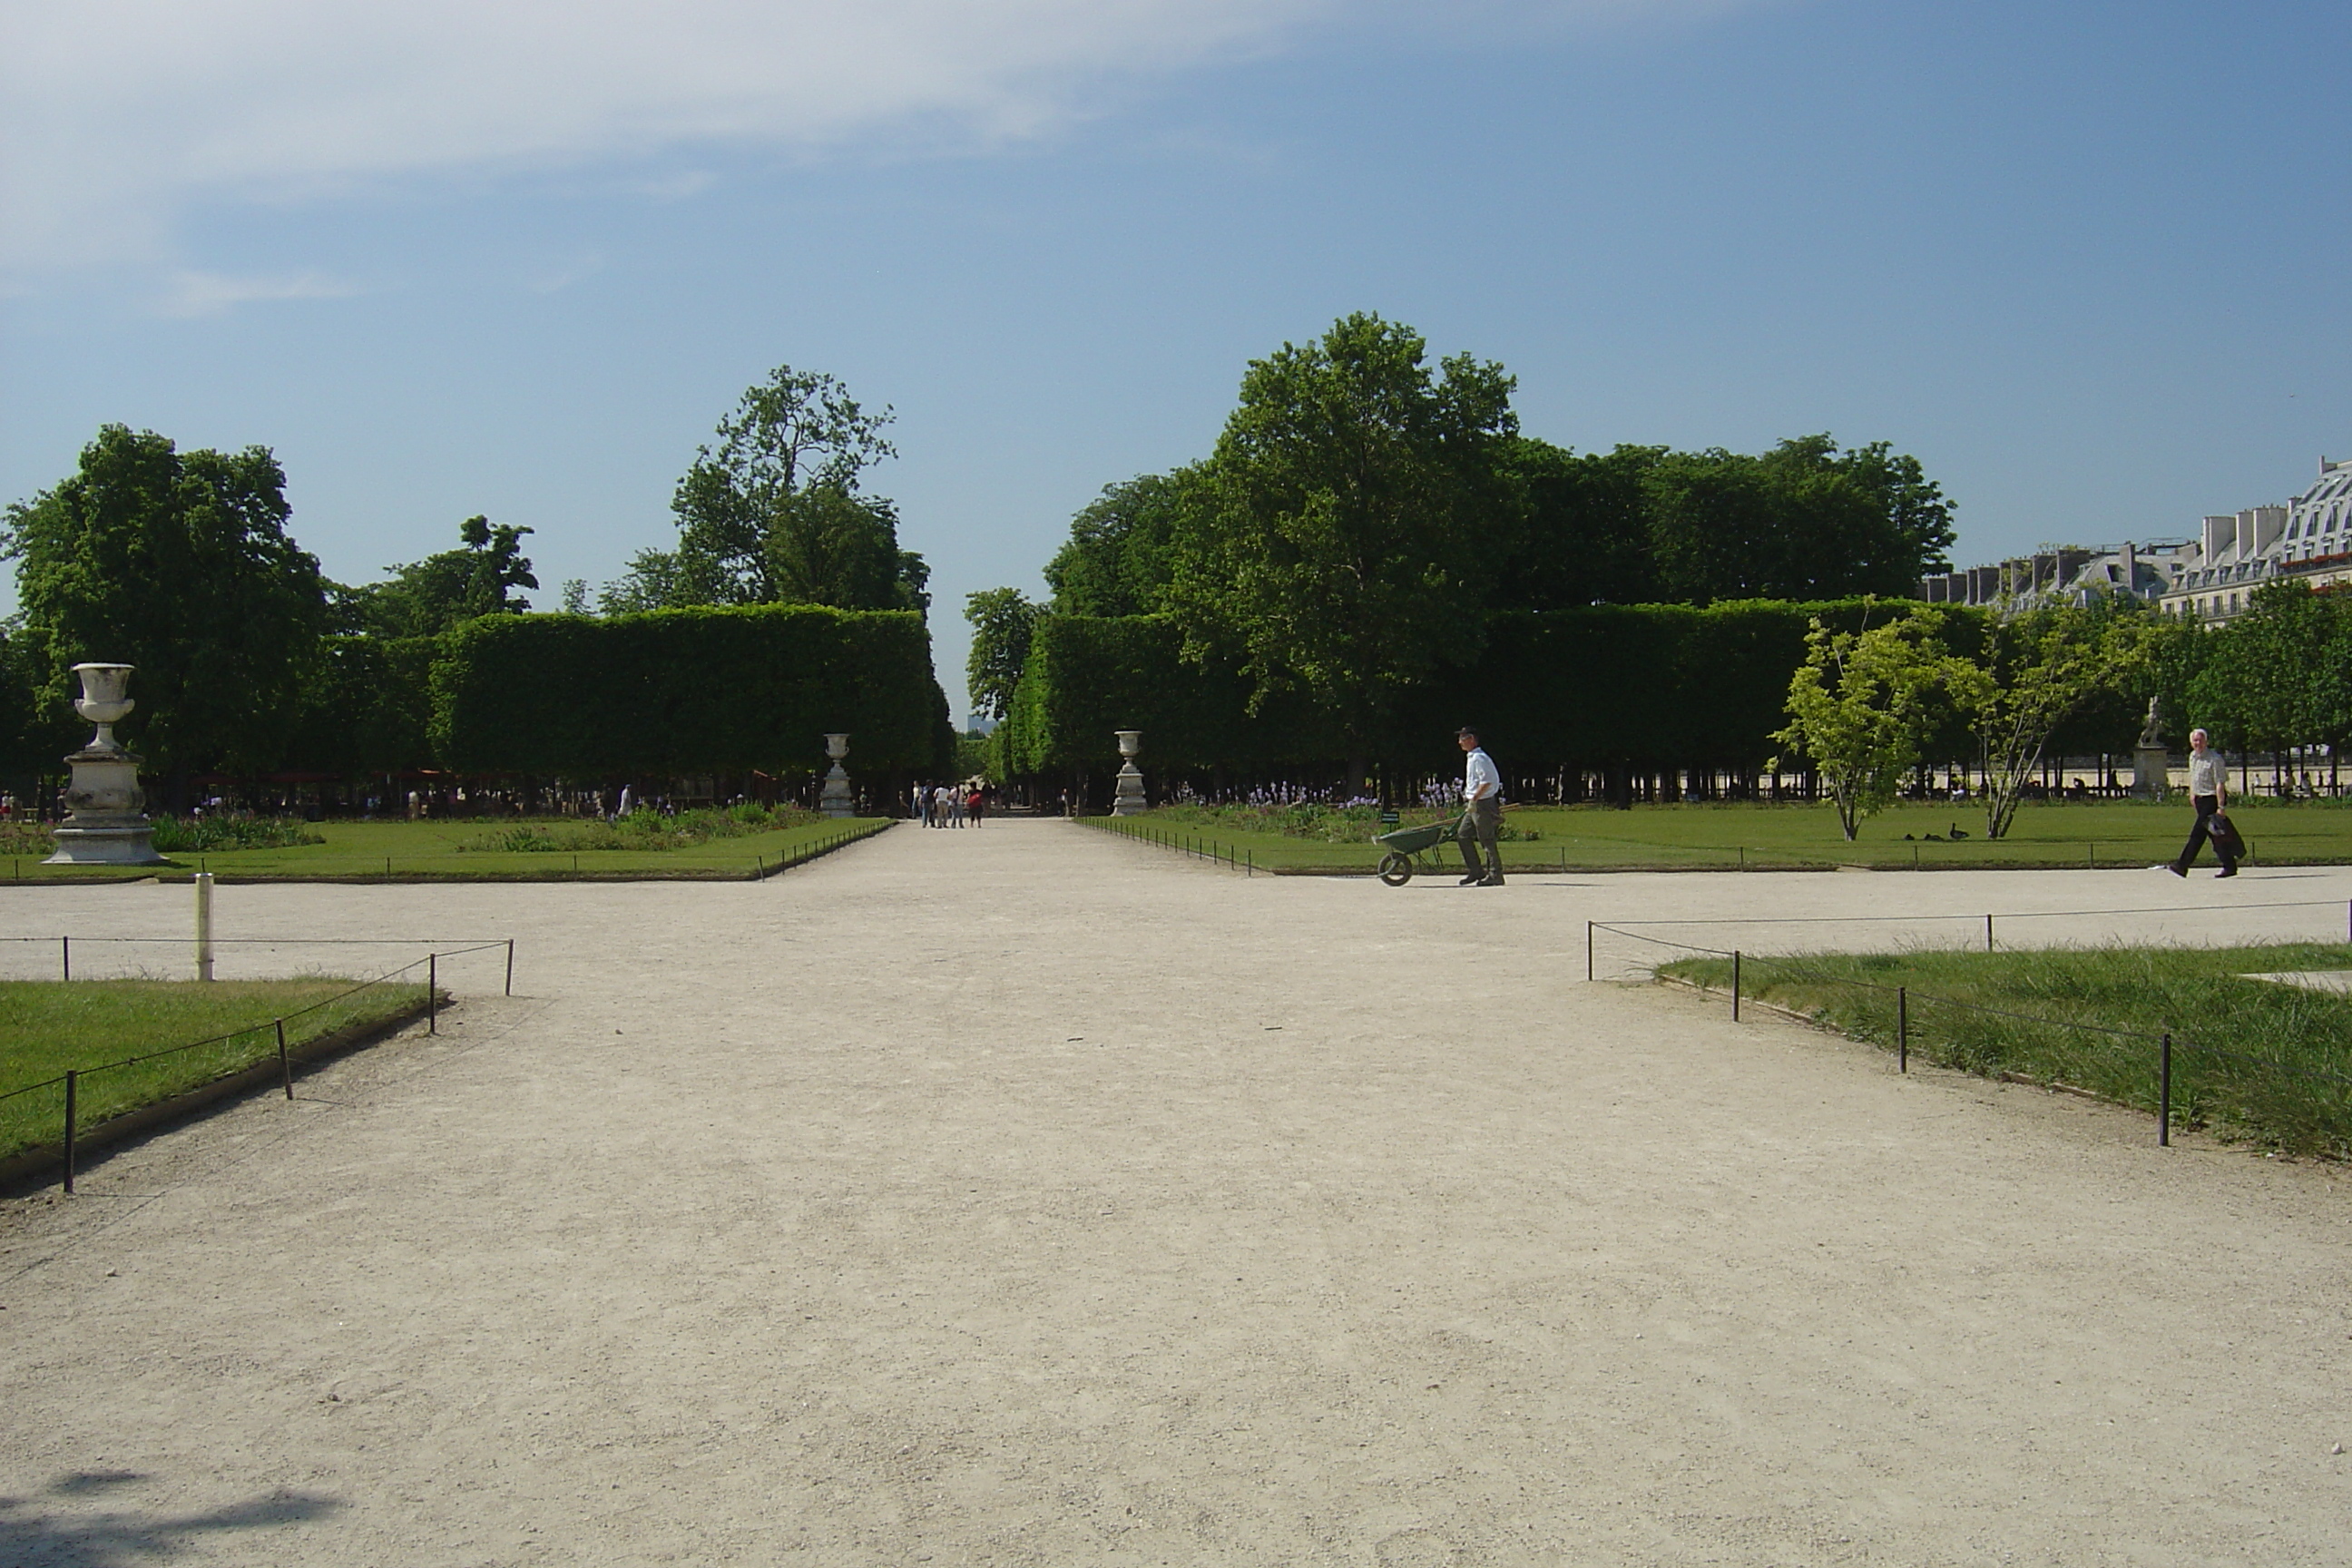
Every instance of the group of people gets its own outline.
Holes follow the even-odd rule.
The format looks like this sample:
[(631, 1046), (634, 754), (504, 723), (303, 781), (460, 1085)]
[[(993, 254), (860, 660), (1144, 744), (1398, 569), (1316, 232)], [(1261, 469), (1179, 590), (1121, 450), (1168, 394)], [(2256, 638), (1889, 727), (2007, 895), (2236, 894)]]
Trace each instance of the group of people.
[(986, 797), (984, 786), (975, 783), (945, 783), (931, 786), (918, 784), (912, 788), (909, 815), (929, 827), (961, 828), (968, 825), (976, 828), (982, 825), (985, 814)]

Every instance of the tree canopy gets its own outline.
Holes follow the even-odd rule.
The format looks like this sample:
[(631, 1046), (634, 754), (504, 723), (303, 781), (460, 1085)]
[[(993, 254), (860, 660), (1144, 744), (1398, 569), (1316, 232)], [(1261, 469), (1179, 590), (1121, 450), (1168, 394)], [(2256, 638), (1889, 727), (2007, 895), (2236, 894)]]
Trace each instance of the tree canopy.
[(530, 604), (513, 590), (540, 587), (530, 560), (520, 553), (520, 539), (532, 529), (492, 523), (478, 514), (460, 524), (460, 549), (435, 553), (416, 563), (385, 568), (392, 575), (389, 581), (355, 587), (331, 586), (337, 631), (394, 638), (436, 636), (461, 623), (487, 614), (528, 612)]
[(642, 550), (601, 597), (606, 612), (765, 603), (814, 604), (846, 609), (928, 609), (928, 568), (919, 555), (898, 548), (897, 511), (890, 501), (861, 493), (866, 470), (896, 453), (883, 433), (894, 416), (888, 408), (869, 414), (833, 375), (783, 366), (744, 393), (735, 410), (718, 424), (716, 444), (702, 447), (672, 497), (679, 537), (673, 550)]
[(325, 620), (325, 595), (317, 561), (288, 537), (283, 472), (268, 449), (179, 451), (167, 437), (110, 423), (83, 451), (76, 473), (54, 488), (8, 508), (0, 557), (16, 560), (22, 631), (44, 710), (53, 710), (77, 694), (72, 663), (104, 660), (138, 665), (131, 691), (142, 710), (126, 729), (154, 769), (174, 776), (174, 794), (189, 773), (217, 766), (266, 766), (292, 721)]

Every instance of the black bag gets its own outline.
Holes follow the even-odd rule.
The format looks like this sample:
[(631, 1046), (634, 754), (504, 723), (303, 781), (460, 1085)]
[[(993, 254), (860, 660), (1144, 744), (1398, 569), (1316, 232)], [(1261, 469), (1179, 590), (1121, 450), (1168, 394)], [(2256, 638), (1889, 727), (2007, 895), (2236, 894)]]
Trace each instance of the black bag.
[(2208, 826), (2209, 837), (2217, 854), (2233, 862), (2250, 858), (2250, 849), (2246, 840), (2225, 812), (2217, 811), (2210, 817)]

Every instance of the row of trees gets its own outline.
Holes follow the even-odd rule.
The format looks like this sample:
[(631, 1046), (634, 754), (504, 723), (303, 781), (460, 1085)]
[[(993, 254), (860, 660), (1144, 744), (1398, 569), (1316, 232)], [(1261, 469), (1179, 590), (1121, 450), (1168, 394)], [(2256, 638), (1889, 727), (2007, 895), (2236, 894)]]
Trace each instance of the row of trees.
[(1329, 721), (1355, 779), (1398, 743), (1397, 723), (1414, 692), (1481, 661), (1496, 616), (1612, 604), (1906, 595), (1951, 543), (1950, 506), (1916, 462), (1882, 443), (1846, 452), (1826, 435), (1785, 442), (1761, 456), (1637, 446), (1580, 455), (1522, 435), (1509, 400), (1516, 383), (1501, 365), (1458, 354), (1432, 364), (1420, 334), (1373, 314), (1350, 314), (1316, 340), (1252, 363), (1213, 454), (1187, 467), (1113, 485), (1074, 519), (1069, 540), (1045, 571), (1053, 599), (1037, 605), (1012, 588), (971, 595), (966, 606), (975, 634), (969, 675), (975, 710), (998, 718), (1009, 711), (1040, 616), (1168, 617), (1192, 668), (1232, 668), (1247, 682), (1251, 712), (1295, 696)]
[[(19, 611), (0, 627), (0, 774), (15, 782), (56, 772), (58, 755), (79, 739), (69, 715), (73, 663), (101, 658), (137, 664), (135, 734), (169, 808), (184, 807), (194, 775), (341, 768), (347, 760), (335, 715), (316, 711), (323, 693), (363, 700), (385, 737), (411, 735), (434, 642), (488, 617), (525, 614), (539, 583), (523, 546), (530, 530), (473, 517), (459, 526), (458, 547), (387, 569), (384, 580), (353, 587), (331, 582), (289, 533), (285, 474), (268, 449), (181, 451), (165, 437), (110, 424), (84, 449), (75, 474), (8, 510), (0, 524), (0, 557), (16, 564)], [(674, 494), (676, 548), (641, 552), (596, 606), (606, 614), (769, 605), (912, 613), (919, 637), (929, 603), (923, 558), (898, 548), (892, 503), (863, 492), (865, 475), (893, 450), (884, 435), (892, 415), (866, 411), (834, 377), (784, 367), (748, 390), (690, 465)], [(564, 584), (565, 611), (591, 616), (585, 584)], [(358, 748), (425, 763), (408, 740)], [(354, 689), (361, 676), (380, 679), (381, 692)]]
[(1970, 753), (1984, 772), (1987, 836), (2001, 837), (2044, 761), (2088, 729), (2117, 744), (2123, 727), (2150, 697), (2157, 700), (2162, 741), (2178, 747), (2191, 728), (2205, 728), (2217, 747), (2242, 761), (2267, 754), (2284, 789), (2289, 755), (2325, 752), (2330, 793), (2340, 784), (2339, 754), (2352, 736), (2352, 597), (2287, 581), (2256, 589), (2248, 612), (2215, 629), (2115, 600), (2085, 607), (2048, 607), (2003, 617), (1895, 605), (1864, 627), (1838, 627), (1815, 619), (1788, 691), (1788, 723), (1773, 738), (1818, 769), (1851, 840), (1861, 819), (1891, 802), (1922, 763)]

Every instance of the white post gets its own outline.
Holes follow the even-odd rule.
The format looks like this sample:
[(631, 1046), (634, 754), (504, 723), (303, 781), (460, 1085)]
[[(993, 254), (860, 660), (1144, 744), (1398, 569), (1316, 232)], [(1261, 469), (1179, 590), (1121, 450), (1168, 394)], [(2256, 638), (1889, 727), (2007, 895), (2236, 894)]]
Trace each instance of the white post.
[(194, 879), (195, 896), (195, 955), (196, 977), (201, 982), (211, 982), (214, 978), (212, 902), (214, 878), (209, 872), (198, 872)]

